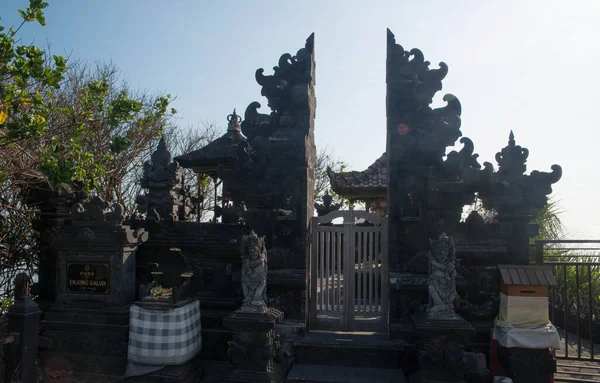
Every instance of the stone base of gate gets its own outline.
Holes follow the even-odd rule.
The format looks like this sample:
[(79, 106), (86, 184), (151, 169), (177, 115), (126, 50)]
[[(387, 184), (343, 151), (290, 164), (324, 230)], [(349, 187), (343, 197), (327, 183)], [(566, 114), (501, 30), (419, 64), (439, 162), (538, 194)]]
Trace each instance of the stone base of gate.
[(275, 331), (276, 323), (283, 319), (283, 315), (279, 310), (270, 309), (265, 313), (249, 313), (238, 311), (231, 314), (223, 320), (224, 326), (233, 331), (233, 339), (228, 344), (228, 354), (232, 361), (229, 371), (223, 378), (223, 382), (230, 383), (249, 383), (253, 382), (278, 383), (283, 380), (285, 372), (275, 368), (274, 359), (279, 343)]
[(429, 315), (422, 310), (410, 318), (418, 335), (417, 348), (417, 358), (421, 369), (410, 377), (409, 383), (465, 383), (463, 359), (465, 346), (471, 337), (475, 335), (475, 330), (470, 324), (457, 314), (436, 318)]

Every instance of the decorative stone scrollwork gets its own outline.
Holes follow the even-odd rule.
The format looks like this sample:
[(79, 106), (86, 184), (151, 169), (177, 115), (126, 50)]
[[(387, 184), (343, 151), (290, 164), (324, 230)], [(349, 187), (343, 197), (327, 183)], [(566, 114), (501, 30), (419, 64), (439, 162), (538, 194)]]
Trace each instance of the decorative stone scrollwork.
[(241, 128), (244, 135), (253, 143), (254, 138), (261, 136), (270, 136), (276, 128), (281, 126), (290, 127), (294, 126), (296, 122), (292, 112), (299, 107), (305, 106), (308, 86), (314, 82), (314, 61), (313, 57), (314, 45), (314, 35), (311, 35), (307, 40), (304, 48), (300, 49), (294, 57), (289, 52), (282, 55), (272, 75), (264, 75), (264, 68), (258, 68), (255, 74), (256, 82), (262, 87), (261, 95), (267, 98), (269, 107), (272, 111), (271, 115), (257, 113), (262, 104), (255, 101), (248, 105)]
[(444, 167), (448, 173), (456, 177), (459, 177), (462, 171), (467, 168), (481, 169), (481, 166), (476, 159), (480, 156), (474, 153), (474, 145), (470, 138), (463, 137), (459, 140), (464, 146), (459, 152), (455, 151), (449, 152), (446, 159), (444, 162)]
[(262, 86), (261, 94), (268, 99), (268, 106), (275, 112), (284, 112), (290, 101), (293, 101), (291, 91), (293, 86), (298, 83), (307, 83), (311, 81), (312, 70), (311, 65), (311, 56), (313, 52), (314, 44), (314, 34), (307, 39), (305, 47), (299, 50), (295, 56), (288, 53), (283, 54), (280, 58), (277, 66), (274, 67), (274, 74), (269, 76), (264, 76), (264, 69), (260, 68), (256, 71), (255, 77), (258, 84)]
[[(332, 204), (333, 198), (327, 191), (322, 197), (323, 204), (317, 203), (314, 204), (315, 208), (317, 211), (318, 216), (323, 216), (331, 212), (339, 210), (341, 206), (340, 204)], [(328, 167), (327, 170), (329, 172), (332, 170)]]
[(116, 203), (111, 205), (98, 196), (96, 196), (84, 203), (77, 203), (72, 206), (70, 220), (74, 222), (99, 223), (110, 223), (116, 225), (122, 224), (124, 220), (124, 209), (120, 204)]
[(510, 132), (508, 145), (495, 155), (500, 169), (493, 175), (491, 186), (482, 190), (480, 196), (486, 209), (495, 209), (499, 214), (499, 218), (513, 216), (521, 216), (526, 217), (530, 215), (533, 208), (541, 208), (547, 204), (547, 197), (552, 191), (551, 185), (557, 182), (562, 177), (562, 168), (558, 165), (551, 165), (552, 172), (532, 171), (530, 175), (524, 174), (526, 170), (526, 162), (529, 155), (529, 150), (516, 144), (513, 132)]
[(438, 165), (445, 153), (445, 148), (453, 145), (462, 134), (460, 130), (462, 107), (457, 97), (451, 94), (446, 94), (443, 99), (448, 103), (445, 107), (434, 109), (430, 107), (435, 94), (442, 89), (442, 81), (448, 73), (448, 66), (441, 61), (438, 69), (429, 69), (430, 63), (424, 59), (423, 53), (416, 48), (406, 52), (403, 47), (396, 43), (394, 35), (388, 30), (388, 120), (394, 127), (397, 123), (400, 135), (406, 136), (404, 140), (405, 144), (402, 148), (406, 161), (417, 162), (425, 155), (431, 165)]

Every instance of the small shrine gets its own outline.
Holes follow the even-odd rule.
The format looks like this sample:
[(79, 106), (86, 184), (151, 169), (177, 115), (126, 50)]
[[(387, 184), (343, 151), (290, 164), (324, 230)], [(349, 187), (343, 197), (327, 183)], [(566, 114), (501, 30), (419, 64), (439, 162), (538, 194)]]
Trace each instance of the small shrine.
[[(219, 175), (230, 170), (241, 161), (247, 160), (249, 148), (246, 137), (241, 132), (240, 124), (242, 120), (235, 110), (227, 117), (228, 125), (226, 133), (198, 150), (174, 158), (182, 167), (191, 169), (198, 175), (198, 182), (201, 182), (201, 177), (208, 176), (213, 180), (215, 193), (214, 199), (213, 220), (216, 224), (218, 218), (222, 218), (221, 223), (237, 223), (240, 217), (233, 208), (235, 206), (239, 207), (242, 201), (235, 200), (228, 182), (221, 179)], [(221, 195), (217, 195), (220, 187)]]
[(333, 191), (352, 201), (360, 201), (364, 202), (366, 206), (366, 210), (380, 216), (385, 216), (387, 213), (388, 186), (387, 188), (388, 176), (388, 168), (387, 153), (385, 153), (365, 170), (361, 171), (334, 172), (328, 167), (327, 172)]

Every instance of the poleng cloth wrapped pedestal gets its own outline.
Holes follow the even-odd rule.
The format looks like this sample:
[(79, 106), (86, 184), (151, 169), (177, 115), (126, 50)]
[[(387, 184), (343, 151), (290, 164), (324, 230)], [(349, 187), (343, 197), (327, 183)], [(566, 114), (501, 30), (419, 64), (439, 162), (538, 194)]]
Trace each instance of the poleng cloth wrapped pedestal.
[(139, 364), (154, 365), (180, 365), (191, 359), (200, 352), (202, 345), (200, 305), (198, 299), (184, 306), (164, 311), (145, 309), (133, 304), (130, 309), (130, 325), (128, 355), (128, 361)]

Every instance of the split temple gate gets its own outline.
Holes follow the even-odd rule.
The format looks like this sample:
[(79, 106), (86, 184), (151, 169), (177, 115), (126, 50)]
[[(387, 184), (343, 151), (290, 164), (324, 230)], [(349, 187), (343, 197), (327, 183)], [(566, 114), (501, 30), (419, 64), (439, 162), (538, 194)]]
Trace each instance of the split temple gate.
[[(338, 331), (364, 330), (374, 332), (369, 352), (397, 351), (401, 343), (405, 368), (415, 368), (409, 356), (416, 346), (433, 361), (440, 357), (424, 345), (454, 334), (456, 342), (486, 349), (498, 304), (498, 263), (529, 264), (529, 239), (537, 234), (537, 226), (530, 223), (532, 209), (545, 206), (553, 184), (561, 178), (561, 167), (553, 164), (551, 173), (535, 171), (525, 175), (528, 150), (516, 144), (513, 133), (507, 131), (508, 144), (496, 154), (497, 171), (490, 162), (479, 163), (472, 140), (461, 135), (461, 105), (456, 96), (445, 95), (446, 107), (434, 109), (429, 106), (448, 72), (447, 64), (431, 70), (420, 49), (404, 50), (387, 30), (387, 152), (364, 172), (329, 173), (333, 190), (349, 198), (365, 201), (370, 212), (335, 212), (313, 218), (316, 149), (314, 144), (316, 103), (314, 35), (295, 55), (282, 54), (271, 76), (258, 69), (255, 76), (271, 113), (259, 114), (260, 102), (249, 103), (242, 118), (233, 112), (226, 133), (202, 149), (173, 158), (163, 138), (144, 168), (144, 195), (138, 199), (140, 215), (124, 218), (119, 207), (96, 200), (70, 209), (87, 197), (73, 190), (33, 192), (30, 201), (41, 206), (37, 227), (42, 237), (39, 281), (40, 305), (44, 311), (43, 334), (54, 341), (47, 354), (64, 356), (82, 371), (97, 370), (99, 362), (120, 369), (126, 357), (128, 305), (140, 296), (140, 286), (148, 284), (157, 268), (174, 285), (183, 272), (193, 271), (192, 294), (201, 301), (204, 350), (200, 358), (225, 360), (231, 334), (222, 321), (240, 306), (241, 236), (252, 231), (265, 238), (268, 255), (268, 306), (281, 310), (287, 319), (307, 320), (309, 335), (317, 328)], [(457, 294), (456, 317), (433, 324), (423, 321), (418, 315), (428, 303), (430, 242), (445, 234), (454, 241), (457, 259)], [(121, 277), (109, 280), (116, 294), (93, 299), (64, 289), (64, 283), (56, 280), (76, 258), (100, 260)], [(222, 222), (201, 223), (189, 221), (191, 201), (183, 184), (181, 166), (211, 177), (222, 190), (213, 214)], [(473, 203), (475, 194), (495, 217), (488, 222), (475, 211), (462, 221), (463, 206)], [(311, 356), (310, 347), (326, 342), (317, 337), (310, 343), (295, 342), (296, 364)], [(109, 243), (119, 255), (118, 259), (97, 252)], [(95, 333), (117, 341), (110, 344), (91, 340)], [(445, 153), (458, 140), (464, 148)], [(380, 360), (398, 365), (398, 357)], [(437, 349), (450, 347), (448, 343), (440, 342)], [(68, 333), (76, 325), (80, 333)]]

